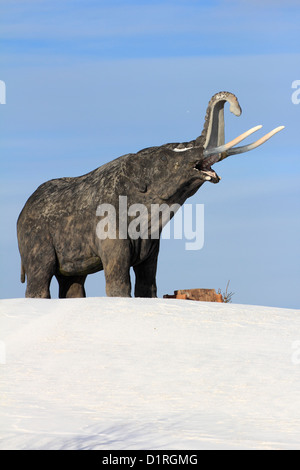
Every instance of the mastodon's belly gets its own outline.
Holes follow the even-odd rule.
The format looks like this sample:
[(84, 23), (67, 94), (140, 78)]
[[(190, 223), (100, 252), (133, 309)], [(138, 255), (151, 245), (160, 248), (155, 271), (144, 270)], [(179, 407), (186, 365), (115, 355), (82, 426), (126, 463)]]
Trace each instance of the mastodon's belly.
[(80, 275), (88, 274), (102, 270), (103, 266), (95, 243), (96, 234), (95, 227), (87, 218), (85, 220), (70, 216), (61, 219), (52, 224), (52, 237), (57, 259), (58, 270), (61, 274), (68, 275)]
[(66, 275), (85, 275), (94, 273), (102, 270), (103, 266), (100, 258), (96, 256), (87, 258), (80, 258), (80, 256), (75, 256), (70, 258), (66, 256), (58, 256), (58, 269), (61, 274)]

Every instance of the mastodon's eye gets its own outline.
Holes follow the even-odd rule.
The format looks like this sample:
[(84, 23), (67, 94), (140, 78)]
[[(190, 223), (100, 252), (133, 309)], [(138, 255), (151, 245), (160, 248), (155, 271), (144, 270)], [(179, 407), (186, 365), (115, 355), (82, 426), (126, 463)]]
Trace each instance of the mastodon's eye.
[(161, 155), (160, 158), (163, 162), (167, 162), (167, 156), (165, 155)]

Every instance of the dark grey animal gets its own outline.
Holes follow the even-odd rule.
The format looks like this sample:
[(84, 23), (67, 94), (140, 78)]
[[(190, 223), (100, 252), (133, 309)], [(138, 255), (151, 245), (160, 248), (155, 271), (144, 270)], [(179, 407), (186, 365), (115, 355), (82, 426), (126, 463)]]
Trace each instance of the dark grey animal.
[[(27, 201), (19, 217), (17, 225), (18, 240), (22, 263), (21, 281), (25, 283), (25, 273), (27, 277), (26, 297), (50, 298), (49, 285), (53, 275), (57, 278), (59, 285), (59, 297), (85, 297), (84, 283), (87, 275), (104, 269), (106, 284), (106, 292), (108, 296), (131, 297), (130, 267), (133, 267), (136, 276), (135, 297), (156, 297), (156, 272), (159, 247), (159, 238), (133, 238), (124, 233), (120, 236), (119, 196), (127, 196), (128, 207), (134, 204), (142, 204), (150, 210), (151, 204), (182, 204), (200, 188), (206, 180), (217, 184), (220, 179), (211, 166), (231, 155), (248, 151), (262, 144), (283, 127), (277, 128), (253, 144), (235, 148), (234, 146), (261, 127), (257, 126), (227, 144), (224, 139), (224, 104), (229, 101), (231, 111), (238, 117), (242, 112), (236, 96), (228, 92), (220, 92), (213, 96), (208, 105), (203, 132), (196, 140), (185, 143), (174, 143), (144, 149), (135, 154), (124, 155), (82, 176), (50, 180), (39, 187)], [(97, 208), (103, 204), (110, 204), (116, 208), (116, 238), (100, 239), (96, 232), (99, 219)], [(149, 234), (151, 229), (151, 222), (149, 218)], [(163, 228), (160, 222), (159, 234)]]

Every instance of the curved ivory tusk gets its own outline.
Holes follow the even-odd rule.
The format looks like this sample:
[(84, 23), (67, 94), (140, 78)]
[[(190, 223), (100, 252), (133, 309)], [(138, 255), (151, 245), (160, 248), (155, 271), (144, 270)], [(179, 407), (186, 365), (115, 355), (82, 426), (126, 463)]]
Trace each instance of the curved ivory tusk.
[(252, 134), (258, 130), (262, 128), (262, 125), (259, 125), (252, 128), (239, 136), (231, 141), (224, 145), (218, 146), (220, 147), (209, 148), (204, 151), (204, 157), (207, 157), (228, 151), (230, 149)]
[(228, 156), (243, 153), (254, 149), (258, 147), (267, 141), (273, 136), (285, 128), (285, 126), (279, 126), (264, 136), (262, 138), (251, 144), (235, 148), (231, 148), (222, 159), (227, 157)]
[(194, 147), (185, 147), (183, 148), (176, 148), (172, 150), (175, 152), (184, 152), (192, 149)]

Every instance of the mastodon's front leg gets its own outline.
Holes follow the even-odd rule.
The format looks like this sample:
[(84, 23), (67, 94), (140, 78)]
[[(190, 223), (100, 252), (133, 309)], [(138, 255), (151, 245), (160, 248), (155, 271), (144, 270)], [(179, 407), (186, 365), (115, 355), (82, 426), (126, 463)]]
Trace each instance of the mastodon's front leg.
[(134, 267), (136, 277), (135, 288), (135, 297), (144, 297), (157, 298), (156, 274), (157, 268), (157, 263), (159, 248), (159, 240), (155, 240), (153, 243), (153, 247), (151, 251), (150, 256), (144, 261)]
[(131, 256), (130, 249), (130, 245), (128, 240), (113, 240), (107, 239), (101, 241), (101, 259), (104, 271), (106, 283), (106, 295), (112, 297), (131, 297), (130, 263)]

